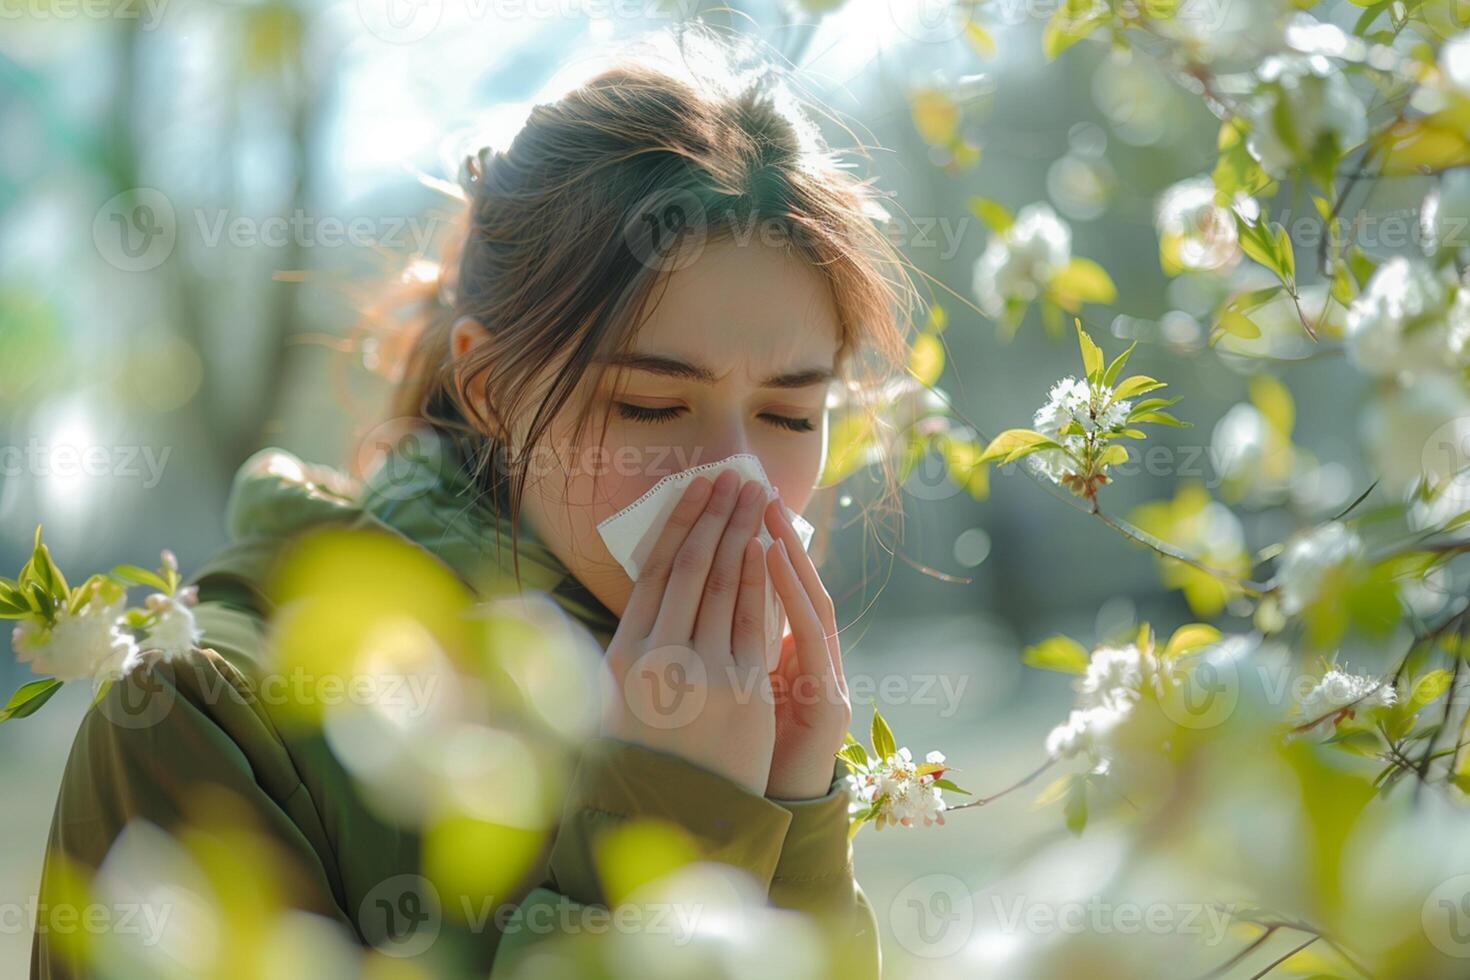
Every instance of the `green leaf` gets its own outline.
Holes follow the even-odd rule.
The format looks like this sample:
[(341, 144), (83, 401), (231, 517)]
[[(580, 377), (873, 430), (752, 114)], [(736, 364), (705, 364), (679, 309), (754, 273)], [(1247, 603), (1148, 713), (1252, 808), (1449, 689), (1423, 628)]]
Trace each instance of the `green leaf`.
[(1381, 14), (1391, 6), (1393, 0), (1380, 0), (1374, 3), (1366, 4), (1358, 0), (1351, 0), (1357, 5), (1367, 7), (1355, 23), (1352, 31), (1354, 35), (1361, 37)]
[(1287, 232), (1282, 224), (1276, 223), (1275, 228), (1275, 238), (1276, 252), (1280, 269), (1284, 274), (1284, 278), (1291, 283), (1295, 283), (1295, 266), (1293, 245)]
[(9, 619), (18, 618), (28, 615), (33, 611), (27, 596), (6, 579), (0, 582), (0, 617)]
[(938, 380), (944, 369), (945, 355), (943, 345), (935, 335), (930, 333), (921, 333), (916, 337), (910, 352), (908, 369), (918, 381), (926, 387), (930, 387)]
[(169, 591), (167, 582), (157, 573), (133, 564), (122, 564), (114, 567), (110, 574), (116, 577), (135, 584), (148, 586), (163, 592)]
[(1207, 624), (1195, 623), (1181, 626), (1171, 636), (1162, 655), (1166, 659), (1181, 656), (1210, 645), (1220, 640), (1221, 634), (1218, 629)]
[(1102, 350), (1090, 337), (1082, 327), (1080, 321), (1075, 322), (1084, 370), (1089, 380), (1096, 380), (1100, 378), (1104, 363), (1104, 356)]
[(996, 233), (1002, 234), (1014, 224), (1014, 218), (1005, 206), (994, 200), (977, 195), (969, 198), (969, 210)]
[(1269, 302), (1281, 293), (1284, 287), (1277, 285), (1273, 285), (1242, 294), (1234, 298), (1228, 305), (1232, 308), (1245, 312), (1251, 311)]
[(880, 761), (886, 759), (896, 753), (897, 749), (896, 743), (891, 730), (879, 711), (875, 707), (871, 727), (870, 735), (874, 752)]
[(1116, 286), (1101, 265), (1089, 259), (1077, 257), (1072, 259), (1048, 284), (1062, 305), (1069, 309), (1076, 309), (1083, 303), (1111, 304), (1117, 300)]
[(1130, 419), (1139, 415), (1171, 406), (1181, 400), (1180, 396), (1166, 398), (1152, 398), (1143, 400), (1135, 404), (1130, 411)]
[(1450, 686), (1453, 676), (1449, 670), (1441, 669), (1434, 669), (1421, 676), (1415, 683), (1409, 701), (1416, 708), (1429, 704), (1441, 696)]
[(1137, 341), (1133, 341), (1128, 348), (1115, 358), (1105, 371), (1101, 382), (1107, 386), (1112, 386), (1137, 345)]
[(1117, 401), (1123, 400), (1167, 386), (1166, 384), (1150, 377), (1141, 375), (1136, 375), (1123, 380), (1114, 390), (1112, 400)]
[(1236, 217), (1238, 237), (1241, 248), (1249, 258), (1266, 268), (1276, 273), (1279, 278), (1284, 278), (1282, 267), (1277, 255), (1277, 242), (1264, 227), (1264, 219), (1255, 223), (1248, 221), (1237, 212)]
[(1076, 778), (1076, 774), (1068, 774), (1055, 779), (1045, 786), (1032, 802), (1033, 807), (1038, 808), (1048, 806), (1063, 799), (1071, 785), (1072, 781)]
[(1132, 416), (1130, 420), (1134, 422), (1158, 424), (1179, 428), (1187, 428), (1192, 427), (1192, 423), (1182, 421), (1167, 412), (1154, 411)]
[(1377, 734), (1371, 731), (1360, 729), (1343, 732), (1328, 739), (1324, 743), (1360, 756), (1369, 757), (1377, 756), (1381, 748), (1381, 743)]
[(1064, 635), (1057, 635), (1025, 649), (1023, 653), (1023, 663), (1028, 666), (1068, 673), (1080, 674), (1085, 673), (1090, 662), (1090, 654), (1080, 643)]
[(984, 463), (999, 459), (1005, 464), (1040, 450), (1062, 448), (1059, 444), (1042, 434), (1029, 429), (1011, 429), (1001, 433), (989, 444), (976, 463)]
[(1226, 309), (1222, 314), (1216, 326), (1223, 333), (1247, 339), (1258, 339), (1262, 334), (1260, 327), (1245, 314), (1233, 309)]
[(1347, 255), (1348, 267), (1360, 289), (1365, 286), (1368, 281), (1376, 270), (1378, 263), (1359, 246), (1354, 245), (1349, 248)]
[(1373, 142), (1381, 154), (1380, 173), (1387, 175), (1421, 174), (1470, 165), (1470, 141), (1456, 110), (1452, 108), (1418, 117), (1401, 119), (1375, 136)]
[(1100, 466), (1108, 466), (1121, 465), (1127, 462), (1129, 457), (1127, 448), (1123, 445), (1109, 444), (1097, 454), (1097, 461)]
[(32, 581), (28, 586), (30, 593), (32, 605), (48, 623), (55, 619), (56, 609), (55, 603), (50, 593), (45, 590), (39, 583)]
[(22, 581), (29, 577), (30, 581), (37, 583), (53, 598), (59, 600), (63, 599), (69, 594), (69, 588), (61, 571), (52, 558), (48, 548), (42, 541), (41, 533), (42, 527), (38, 524), (36, 528), (32, 555), (22, 572)]
[(861, 744), (854, 743), (846, 745), (836, 753), (836, 757), (846, 763), (851, 771), (860, 771), (866, 768), (869, 760), (867, 751)]
[(933, 786), (942, 790), (963, 795), (973, 795), (968, 791), (963, 789), (950, 780), (941, 777), (935, 779), (932, 783)]
[(972, 48), (983, 57), (993, 57), (996, 53), (996, 43), (990, 33), (979, 24), (972, 20), (965, 25), (965, 35)]
[(1086, 794), (1087, 790), (1087, 781), (1085, 777), (1079, 774), (1074, 776), (1068, 791), (1067, 799), (1064, 808), (1064, 815), (1067, 828), (1075, 835), (1080, 835), (1085, 827), (1088, 815)]
[(930, 307), (926, 316), (926, 320), (921, 329), (926, 333), (940, 333), (946, 329), (948, 322), (947, 310), (939, 303), (933, 303)]
[(1047, 60), (1053, 60), (1068, 48), (1082, 40), (1111, 19), (1112, 13), (1110, 8), (1104, 8), (1104, 13), (1097, 15), (1081, 14), (1069, 9), (1070, 4), (1063, 4), (1055, 11), (1044, 29), (1042, 40), (1043, 53)]
[(1248, 151), (1245, 137), (1249, 130), (1249, 123), (1244, 118), (1237, 116), (1224, 121), (1218, 135), (1217, 144), (1220, 154), (1212, 174), (1217, 193), (1217, 200), (1223, 205), (1230, 201), (1237, 192), (1254, 195), (1271, 185), (1274, 181)]
[(16, 718), (26, 717), (36, 711), (62, 687), (63, 682), (55, 678), (46, 678), (30, 682), (17, 689), (0, 711), (0, 723)]

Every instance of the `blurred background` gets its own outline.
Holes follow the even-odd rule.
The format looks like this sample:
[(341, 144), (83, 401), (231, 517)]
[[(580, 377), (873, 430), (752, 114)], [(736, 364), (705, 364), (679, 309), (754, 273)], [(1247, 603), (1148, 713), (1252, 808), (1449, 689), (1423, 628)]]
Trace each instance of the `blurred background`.
[[(507, 140), (528, 103), (564, 84), (601, 45), (691, 17), (753, 34), (801, 68), (807, 88), (873, 148), (866, 165), (897, 202), (891, 234), (948, 314), (943, 392), (986, 433), (1028, 424), (1056, 378), (1079, 369), (1072, 329), (1053, 337), (1033, 308), (1010, 341), (974, 307), (973, 270), (992, 233), (974, 204), (977, 196), (1014, 209), (1044, 200), (1071, 230), (1071, 253), (1100, 263), (1116, 286), (1116, 302), (1082, 306), (1081, 319), (1110, 357), (1140, 339), (1129, 369), (1168, 380), (1188, 427), (1151, 439), (1163, 452), (1107, 492), (1115, 515), (1198, 488), (1240, 501), (1263, 477), (1228, 469), (1239, 441), (1261, 440), (1250, 388), (1259, 361), (1207, 350), (1208, 315), (1220, 293), (1211, 277), (1163, 274), (1155, 212), (1164, 189), (1212, 169), (1218, 120), (1148, 59), (1085, 43), (1048, 62), (1041, 43), (1052, 4), (991, 3), (971, 31), (936, 4), (878, 0), (771, 2), (328, 0), (0, 0), (0, 570), (20, 568), (39, 522), (61, 567), (83, 574), (173, 549), (187, 573), (224, 543), (223, 506), (234, 470), (259, 446), (282, 446), (309, 460), (351, 468), (385, 408), (384, 338), (359, 329), (359, 314), (418, 260), (432, 260), (454, 203), (435, 189), (477, 145)], [(1006, 787), (1043, 761), (1042, 741), (1074, 699), (1066, 676), (1021, 667), (1021, 649), (1057, 632), (1089, 640), (1141, 619), (1171, 625), (1197, 618), (1180, 590), (1165, 588), (1156, 559), (1012, 467), (993, 472), (983, 500), (923, 464), (905, 485), (905, 532), (895, 555), (877, 547), (857, 515), (869, 483), (859, 474), (838, 506), (828, 586), (838, 601), (850, 679), (898, 677), (908, 688), (884, 699), (883, 712), (916, 755), (942, 746), (962, 785), (982, 793)], [(1037, 817), (1025, 792), (931, 830), (863, 832), (855, 843), (858, 874), (879, 915), (890, 976), (1008, 976), (1006, 936), (936, 960), (893, 923), (916, 879), (949, 873), (975, 891), (1003, 884), (1019, 856), (1045, 848), (1076, 874), (1104, 876), (1121, 855), (1103, 838), (1080, 856), (1056, 813)], [(1312, 356), (1287, 310), (1259, 317), (1273, 357), (1296, 359), (1288, 384), (1296, 458), (1284, 507), (1219, 513), (1196, 544), (1232, 555), (1341, 509), (1369, 483), (1359, 446), (1357, 406), (1368, 382), (1336, 356)], [(77, 684), (35, 717), (0, 732), (1, 903), (23, 904), (37, 889), (46, 831), (66, 755), (88, 694)], [(1221, 44), (1248, 37), (1276, 9), (1223, 0), (1198, 29)], [(1372, 188), (1373, 207), (1412, 216), (1424, 187), (1411, 177)], [(31, 932), (0, 927), (0, 974), (21, 975)], [(9, 655), (0, 657), (0, 687), (12, 691), (31, 675)], [(1345, 3), (1314, 12), (1349, 24), (1359, 11)], [(851, 136), (824, 119), (828, 139), (843, 149)], [(858, 693), (855, 727), (871, 716)]]

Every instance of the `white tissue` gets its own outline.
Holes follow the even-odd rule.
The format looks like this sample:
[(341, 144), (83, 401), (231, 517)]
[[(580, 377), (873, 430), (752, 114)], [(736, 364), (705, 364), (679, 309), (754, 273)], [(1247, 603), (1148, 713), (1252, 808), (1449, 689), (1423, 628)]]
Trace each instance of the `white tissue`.
[[(705, 474), (712, 480), (724, 469), (733, 469), (746, 480), (757, 480), (767, 489), (766, 500), (773, 498), (774, 490), (757, 456), (742, 452), (719, 461), (698, 465), (664, 477), (636, 501), (598, 524), (598, 531), (613, 557), (620, 563), (630, 578), (636, 581), (662, 530), (690, 481)], [(768, 669), (775, 669), (783, 632), (783, 612), (768, 573), (766, 582), (767, 654)], [(789, 509), (785, 509), (804, 550), (809, 546), (814, 530), (811, 524)], [(762, 520), (757, 537), (767, 549), (775, 543)]]

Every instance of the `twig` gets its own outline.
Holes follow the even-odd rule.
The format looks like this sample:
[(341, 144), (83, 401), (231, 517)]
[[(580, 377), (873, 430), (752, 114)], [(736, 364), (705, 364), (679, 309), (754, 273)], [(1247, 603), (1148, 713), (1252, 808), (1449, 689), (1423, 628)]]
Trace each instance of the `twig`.
[(1263, 933), (1221, 965), (1201, 976), (1199, 980), (1213, 980), (1213, 978), (1221, 977), (1268, 941), (1281, 926), (1273, 924), (1266, 928)]
[(1252, 975), (1248, 980), (1257, 980), (1269, 973), (1284, 962), (1316, 942), (1319, 936), (1313, 935), (1302, 943), (1287, 952), (1258, 972)]
[(951, 807), (946, 807), (950, 811), (986, 805), (1011, 793), (1031, 783), (1052, 766), (1057, 760), (1049, 759), (1046, 763), (1016, 783), (990, 796), (976, 799)]
[(1238, 577), (1230, 573), (1210, 566), (1181, 552), (1157, 538), (1128, 523), (1114, 518), (1102, 511), (1094, 498), (1091, 513), (1106, 525), (1134, 541), (1147, 547), (1165, 557), (1179, 561), (1211, 576), (1239, 587), (1247, 595), (1258, 597), (1270, 589), (1267, 585)]
[(1345, 508), (1337, 514), (1332, 517), (1330, 521), (1338, 521), (1343, 519), (1365, 501), (1370, 494), (1374, 491), (1381, 481), (1381, 478), (1375, 480), (1354, 500)]

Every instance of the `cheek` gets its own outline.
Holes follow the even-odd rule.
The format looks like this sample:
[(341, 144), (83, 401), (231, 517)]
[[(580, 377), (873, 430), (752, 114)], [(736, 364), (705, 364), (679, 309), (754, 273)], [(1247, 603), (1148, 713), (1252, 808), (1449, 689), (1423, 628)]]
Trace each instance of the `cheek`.
[(800, 447), (789, 446), (776, 449), (762, 454), (762, 464), (772, 482), (780, 489), (786, 506), (800, 514), (811, 498), (822, 467), (821, 441), (813, 437)]
[(588, 529), (594, 530), (597, 523), (631, 505), (664, 477), (686, 468), (679, 453), (666, 448), (627, 444), (613, 445), (611, 438), (603, 448), (590, 447), (580, 453), (568, 484), (568, 498), (582, 513)]

